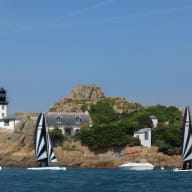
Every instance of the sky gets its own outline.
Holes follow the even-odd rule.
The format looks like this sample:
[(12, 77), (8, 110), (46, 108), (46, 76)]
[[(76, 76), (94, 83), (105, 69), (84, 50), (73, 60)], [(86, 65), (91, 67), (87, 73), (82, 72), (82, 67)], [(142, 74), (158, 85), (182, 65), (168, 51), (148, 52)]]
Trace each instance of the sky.
[(192, 61), (192, 0), (186, 0), (73, 0), (0, 0), (0, 87), (6, 88), (9, 105), (9, 115), (18, 112), (40, 112), (47, 111), (56, 102), (68, 96), (76, 84), (98, 85), (102, 88), (106, 96), (121, 96), (132, 102), (139, 102), (142, 106), (158, 104), (168, 106), (184, 107), (192, 104), (192, 88), (191, 83)]

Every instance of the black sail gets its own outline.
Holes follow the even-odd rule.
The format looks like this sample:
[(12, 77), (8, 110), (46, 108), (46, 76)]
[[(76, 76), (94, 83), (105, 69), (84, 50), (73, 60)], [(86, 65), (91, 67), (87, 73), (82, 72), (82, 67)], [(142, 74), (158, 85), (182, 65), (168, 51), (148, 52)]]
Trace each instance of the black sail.
[(182, 153), (182, 157), (183, 161), (188, 161), (192, 160), (192, 131), (191, 120), (189, 107), (186, 107), (184, 116), (183, 125), (183, 138)]
[(53, 148), (48, 131), (46, 125), (45, 117), (44, 113), (41, 113), (38, 118), (36, 129), (35, 149), (36, 156), (36, 160), (42, 162), (46, 162), (49, 166), (49, 162), (57, 162), (57, 160), (53, 150)]

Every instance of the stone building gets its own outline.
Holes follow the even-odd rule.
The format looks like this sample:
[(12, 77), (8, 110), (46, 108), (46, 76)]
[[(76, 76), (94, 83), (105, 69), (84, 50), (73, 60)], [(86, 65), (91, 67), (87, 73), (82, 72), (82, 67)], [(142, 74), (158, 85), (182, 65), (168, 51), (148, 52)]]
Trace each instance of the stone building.
[(89, 125), (90, 127), (90, 119), (89, 114), (88, 112), (82, 113), (66, 113), (60, 112), (62, 113), (56, 112), (47, 112), (46, 115), (46, 122), (49, 129), (53, 129), (56, 127), (57, 127), (62, 130), (63, 134), (71, 136), (71, 135), (75, 135), (75, 133), (79, 131), (81, 126), (84, 125)]

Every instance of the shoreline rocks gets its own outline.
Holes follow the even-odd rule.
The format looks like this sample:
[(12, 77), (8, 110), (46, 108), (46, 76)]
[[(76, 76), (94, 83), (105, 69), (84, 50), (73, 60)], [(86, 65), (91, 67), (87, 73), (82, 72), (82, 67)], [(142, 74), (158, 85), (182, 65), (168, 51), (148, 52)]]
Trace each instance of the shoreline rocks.
[[(122, 156), (112, 157), (112, 155), (116, 155), (127, 152), (136, 151), (140, 150), (140, 147), (124, 147), (126, 148), (118, 147), (110, 148), (103, 150), (91, 150), (86, 146), (81, 145), (81, 143), (77, 141), (75, 142), (68, 142), (64, 142), (64, 146), (55, 148), (55, 153), (58, 159), (58, 164), (61, 165), (72, 168), (117, 168), (121, 164), (132, 161), (143, 162), (149, 162), (153, 164), (157, 168), (163, 167), (166, 168), (171, 168), (178, 167), (180, 162), (180, 156), (176, 155), (170, 156), (157, 152), (157, 147), (146, 148), (142, 148), (142, 152), (139, 153), (126, 155)], [(35, 162), (34, 155), (34, 147), (33, 136), (30, 134), (27, 135), (22, 132), (13, 132), (0, 129), (0, 165), (3, 167), (21, 167), (21, 168), (33, 166), (38, 166), (39, 162)]]

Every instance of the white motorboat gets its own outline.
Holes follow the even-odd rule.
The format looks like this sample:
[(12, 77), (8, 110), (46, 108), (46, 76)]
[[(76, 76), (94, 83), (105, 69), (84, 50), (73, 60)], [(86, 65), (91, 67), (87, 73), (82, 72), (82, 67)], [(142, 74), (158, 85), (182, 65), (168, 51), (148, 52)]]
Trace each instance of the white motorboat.
[(123, 164), (118, 167), (121, 169), (130, 170), (134, 170), (138, 171), (143, 170), (153, 170), (154, 168), (154, 167), (151, 163), (143, 162), (129, 162), (124, 164)]

